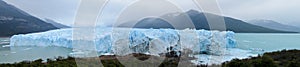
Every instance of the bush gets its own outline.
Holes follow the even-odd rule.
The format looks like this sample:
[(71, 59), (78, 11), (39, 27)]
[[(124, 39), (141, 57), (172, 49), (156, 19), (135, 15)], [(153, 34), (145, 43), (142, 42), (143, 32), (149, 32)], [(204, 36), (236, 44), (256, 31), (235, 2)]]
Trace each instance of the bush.
[(223, 63), (222, 64), (223, 67), (300, 67), (300, 50), (284, 50), (282, 51), (278, 51), (274, 52), (266, 53), (261, 56), (260, 55), (257, 57), (252, 57), (248, 59), (244, 59), (240, 60), (239, 59), (235, 59), (231, 61)]

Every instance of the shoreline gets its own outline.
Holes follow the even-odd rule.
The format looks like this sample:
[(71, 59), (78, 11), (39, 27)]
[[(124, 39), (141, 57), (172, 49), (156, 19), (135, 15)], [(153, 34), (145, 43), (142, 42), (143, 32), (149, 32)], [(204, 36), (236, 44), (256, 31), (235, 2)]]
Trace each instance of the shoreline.
[[(181, 57), (170, 55), (166, 55), (166, 58), (165, 56), (162, 63), (158, 63), (162, 61), (163, 60), (159, 58), (163, 58), (162, 56), (157, 56), (145, 54), (139, 53), (133, 53), (128, 55), (123, 56), (109, 55), (103, 55), (98, 57), (94, 57), (78, 58), (68, 56), (67, 58), (59, 57), (58, 57), (54, 59), (47, 59), (46, 62), (42, 62), (46, 60), (39, 59), (32, 61), (25, 61), (14, 63), (0, 63), (0, 67), (5, 66), (15, 66), (20, 65), (24, 66), (23, 64), (30, 66), (35, 66), (35, 64), (37, 64), (43, 66), (54, 66), (58, 63), (61, 65), (65, 65), (69, 67), (76, 67), (76, 65), (92, 66), (96, 66), (100, 64), (94, 62), (98, 59), (102, 62), (103, 66), (108, 67), (115, 66), (120, 67), (124, 67), (124, 65), (122, 63), (124, 63), (135, 66), (139, 67), (140, 66), (145, 66), (145, 64), (152, 66), (154, 65), (161, 64), (158, 66), (163, 67), (174, 67), (178, 65), (180, 59), (180, 62), (184, 62), (182, 63), (189, 66), (198, 66), (196, 65), (190, 61), (188, 60), (192, 60), (197, 58), (189, 57), (185, 57), (187, 56)], [(130, 61), (127, 59), (131, 59), (135, 58), (141, 61), (151, 60), (148, 62), (138, 62), (135, 60)], [(121, 64), (120, 60), (124, 60), (122, 62)], [(125, 60), (127, 61), (124, 61)], [(87, 63), (89, 64), (86, 64)]]
[[(88, 65), (98, 65), (96, 64), (92, 64), (94, 63), (87, 59), (100, 59), (100, 60), (104, 66), (112, 66), (125, 67), (118, 61), (121, 60), (127, 60), (133, 56), (138, 59), (143, 61), (149, 59), (149, 57), (160, 58), (163, 56), (156, 56), (138, 53), (133, 53), (128, 55), (123, 56), (109, 55), (105, 55), (97, 57), (81, 58), (67, 57), (69, 58), (58, 57), (54, 59), (47, 59), (47, 62), (41, 62), (44, 61), (40, 59), (33, 61), (25, 61), (17, 63), (0, 64), (0, 66), (12, 66), (25, 64), (26, 65), (32, 66), (36, 64), (48, 66), (53, 64), (57, 65), (71, 65), (71, 67), (78, 65), (78, 63), (88, 63)], [(294, 49), (292, 50), (283, 50), (271, 52), (267, 52), (257, 57), (251, 57), (243, 59), (232, 59), (234, 60), (224, 62), (221, 64), (216, 65), (216, 64), (210, 65), (213, 66), (221, 66), (230, 67), (235, 64), (239, 63), (243, 63), (247, 64), (251, 66), (251, 63), (247, 63), (251, 60), (253, 62), (252, 60), (262, 59), (263, 60), (266, 58), (269, 59), (268, 63), (271, 62), (275, 65), (285, 65), (292, 64), (291, 62), (296, 62), (297, 65), (298, 61), (300, 63), (300, 54), (300, 50)], [(184, 56), (180, 57), (172, 55), (166, 55), (166, 57), (162, 63), (160, 65), (161, 67), (168, 66), (177, 66), (179, 61), (179, 59), (181, 63), (183, 60), (185, 66), (201, 66), (206, 67), (209, 65), (197, 65), (188, 60), (192, 60), (197, 58)], [(290, 57), (288, 56), (293, 56), (297, 59), (296, 61), (292, 60), (288, 60), (281, 57)], [(126, 61), (122, 63), (130, 64), (134, 64), (133, 65), (137, 63), (140, 64), (139, 62), (133, 61)], [(152, 63), (146, 63), (150, 65), (153, 64), (159, 64), (159, 60), (155, 59)], [(289, 62), (282, 62), (282, 60), (289, 61)], [(256, 62), (265, 63), (262, 61), (256, 61)], [(74, 61), (76, 60), (80, 60), (82, 61)], [(241, 64), (237, 66), (240, 66), (244, 64)]]

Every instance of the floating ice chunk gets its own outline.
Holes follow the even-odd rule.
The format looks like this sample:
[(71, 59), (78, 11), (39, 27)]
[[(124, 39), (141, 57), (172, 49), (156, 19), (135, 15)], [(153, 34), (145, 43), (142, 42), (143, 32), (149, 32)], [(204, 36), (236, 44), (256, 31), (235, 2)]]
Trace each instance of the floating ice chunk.
[(251, 50), (245, 50), (234, 48), (230, 48), (223, 54), (225, 55), (216, 55), (200, 54), (193, 56), (199, 59), (195, 60), (192, 60), (193, 63), (198, 64), (206, 64), (210, 65), (215, 64), (220, 64), (224, 62), (229, 61), (233, 59), (242, 59), (249, 58), (249, 56), (256, 57), (254, 56), (258, 56), (258, 54), (254, 53), (253, 54)]
[(5, 48), (6, 47), (10, 47), (10, 45), (4, 45), (1, 47)]

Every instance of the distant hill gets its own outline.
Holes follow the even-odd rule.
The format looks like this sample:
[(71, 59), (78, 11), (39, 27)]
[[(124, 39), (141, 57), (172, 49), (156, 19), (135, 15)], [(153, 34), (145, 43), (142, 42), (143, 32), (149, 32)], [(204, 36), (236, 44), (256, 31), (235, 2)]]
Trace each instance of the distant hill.
[[(225, 22), (226, 26), (226, 30), (235, 31), (233, 32), (242, 33), (292, 33), (294, 32), (284, 31), (276, 30), (267, 28), (260, 26), (255, 25), (247, 23), (241, 20), (236, 19), (228, 17), (224, 17)], [(202, 29), (211, 30), (207, 21), (206, 18), (205, 14), (210, 15), (212, 17), (218, 17), (219, 15), (212, 14), (208, 13), (199, 12), (195, 10), (190, 10), (185, 13), (186, 14), (189, 16), (195, 26), (196, 29)], [(134, 28), (155, 28), (153, 29), (162, 28), (170, 28), (174, 29), (174, 27), (173, 26), (162, 19), (158, 18), (146, 18), (142, 20), (140, 20), (135, 26), (134, 24)], [(178, 13), (180, 14), (175, 15), (171, 15), (167, 14), (162, 16), (173, 16), (174, 20), (179, 21), (184, 13)], [(130, 22), (126, 23), (119, 25), (119, 27), (129, 27)], [(180, 24), (184, 25), (184, 22), (180, 22)], [(172, 14), (171, 12), (170, 14)]]
[(49, 23), (53, 25), (58, 28), (70, 28), (70, 27), (62, 24), (50, 19), (45, 19), (45, 22)]
[(58, 28), (49, 23), (47, 23), (19, 9), (13, 6), (8, 4), (5, 2), (1, 0), (0, 1), (0, 37), (4, 37), (11, 36), (17, 34), (23, 34), (37, 32), (41, 32), (50, 30), (54, 29), (58, 29)]
[(282, 24), (278, 22), (271, 20), (249, 20), (251, 21), (246, 21), (252, 24), (264, 27), (272, 29), (281, 30), (285, 31), (289, 31), (300, 32), (300, 28), (298, 27), (288, 25)]
[(168, 22), (159, 18), (146, 18), (144, 19), (143, 19), (137, 23), (134, 27), (135, 28), (152, 28), (156, 29), (161, 28), (170, 28), (174, 29), (174, 28), (171, 24), (167, 23)]

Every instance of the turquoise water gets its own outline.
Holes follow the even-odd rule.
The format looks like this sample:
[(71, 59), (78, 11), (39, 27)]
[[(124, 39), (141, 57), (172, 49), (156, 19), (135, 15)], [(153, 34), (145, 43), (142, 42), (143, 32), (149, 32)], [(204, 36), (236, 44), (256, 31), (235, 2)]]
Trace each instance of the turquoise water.
[(240, 34), (236, 34), (235, 40), (236, 38), (238, 45), (239, 48), (246, 49), (257, 49), (257, 48), (265, 50), (267, 52), (276, 51), (286, 49), (300, 49), (300, 34), (282, 34), (278, 33), (274, 34), (274, 33), (243, 33), (238, 33)]
[(4, 47), (2, 46), (9, 45), (9, 38), (0, 38), (0, 63), (7, 63), (20, 62), (26, 60), (31, 60), (42, 59), (46, 60), (48, 58), (54, 58), (59, 56), (66, 57), (72, 52), (72, 49), (65, 48), (59, 47)]
[[(300, 49), (300, 34), (284, 34), (258, 33), (237, 33), (235, 39), (236, 39), (238, 44), (238, 48), (249, 50), (247, 49), (261, 49), (267, 52), (280, 50), (285, 49)], [(43, 58), (41, 59), (52, 58), (59, 56), (63, 56), (65, 57), (69, 55), (73, 52), (72, 49), (65, 48), (59, 47), (4, 47), (2, 46), (9, 45), (9, 38), (0, 38), (0, 63), (7, 63), (18, 62), (26, 60), (33, 60)]]

